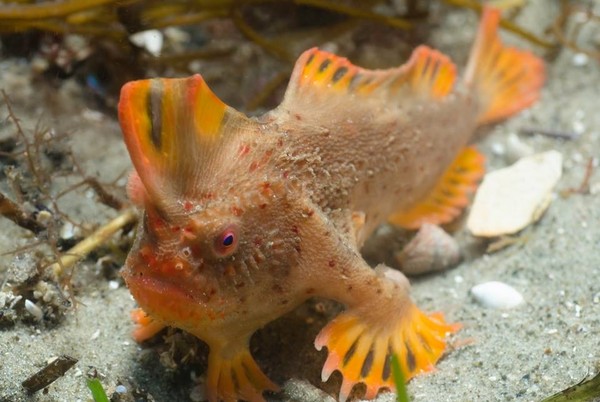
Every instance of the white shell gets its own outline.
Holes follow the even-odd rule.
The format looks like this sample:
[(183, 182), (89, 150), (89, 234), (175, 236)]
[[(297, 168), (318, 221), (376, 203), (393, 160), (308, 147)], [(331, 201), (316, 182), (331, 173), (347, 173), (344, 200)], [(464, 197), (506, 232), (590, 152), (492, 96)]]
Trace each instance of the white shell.
[(41, 308), (34, 303), (28, 299), (26, 299), (25, 302), (25, 308), (37, 321), (41, 321), (43, 318), (43, 312)]
[(496, 309), (509, 309), (517, 306), (523, 303), (524, 300), (522, 295), (514, 288), (504, 283), (496, 281), (490, 281), (472, 287), (470, 291), (473, 297), (478, 303), (487, 308)]
[(555, 150), (523, 158), (512, 166), (494, 171), (486, 175), (475, 197), (467, 223), (467, 227), (474, 236), (493, 237), (508, 234), (514, 234), (539, 219), (550, 203), (552, 196), (552, 190), (562, 175), (562, 155)]
[(133, 34), (129, 36), (130, 41), (136, 45), (140, 47), (144, 48), (151, 54), (156, 57), (160, 55), (163, 45), (163, 34), (159, 30), (151, 29), (152, 30), (141, 31)]

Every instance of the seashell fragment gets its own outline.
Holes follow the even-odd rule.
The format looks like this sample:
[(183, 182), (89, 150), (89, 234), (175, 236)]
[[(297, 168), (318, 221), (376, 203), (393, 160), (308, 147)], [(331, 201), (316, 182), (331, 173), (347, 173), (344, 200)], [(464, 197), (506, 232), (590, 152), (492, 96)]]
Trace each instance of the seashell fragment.
[(152, 55), (156, 57), (160, 56), (162, 50), (163, 44), (163, 35), (161, 31), (154, 29), (150, 29), (152, 30), (141, 31), (133, 34), (129, 36), (130, 41), (137, 46), (141, 47), (145, 49)]
[(395, 258), (400, 265), (403, 272), (410, 275), (418, 275), (448, 269), (460, 262), (461, 258), (460, 249), (455, 239), (438, 226), (436, 225), (425, 223), (421, 227), (413, 239), (400, 252), (396, 253)]
[(474, 236), (493, 237), (508, 234), (514, 234), (539, 219), (550, 203), (552, 195), (552, 190), (562, 175), (562, 155), (556, 151), (549, 151), (544, 153), (538, 154), (523, 158), (513, 165), (487, 174), (476, 194), (467, 223), (467, 227)]
[(494, 309), (509, 309), (518, 306), (524, 302), (523, 296), (514, 288), (502, 282), (494, 281), (490, 281), (475, 286), (471, 288), (470, 292), (475, 300), (484, 307)]

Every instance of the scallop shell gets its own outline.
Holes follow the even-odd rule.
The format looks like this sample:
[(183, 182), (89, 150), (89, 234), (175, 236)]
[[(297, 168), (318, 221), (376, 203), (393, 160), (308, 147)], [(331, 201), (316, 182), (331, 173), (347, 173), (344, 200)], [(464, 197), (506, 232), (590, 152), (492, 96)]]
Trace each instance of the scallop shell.
[(395, 257), (403, 272), (409, 275), (418, 275), (447, 269), (452, 267), (459, 263), (461, 259), (460, 249), (455, 239), (438, 226), (425, 223), (419, 230), (415, 236), (404, 248), (401, 252), (396, 253)]

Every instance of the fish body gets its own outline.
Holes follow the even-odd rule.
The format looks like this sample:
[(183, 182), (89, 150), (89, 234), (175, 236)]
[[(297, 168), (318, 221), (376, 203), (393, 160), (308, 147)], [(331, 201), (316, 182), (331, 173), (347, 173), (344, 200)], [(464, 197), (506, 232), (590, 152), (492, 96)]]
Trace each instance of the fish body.
[(135, 168), (129, 184), (130, 198), (143, 209), (143, 219), (122, 274), (141, 309), (133, 313), (138, 325), (134, 337), (141, 342), (166, 326), (180, 327), (205, 341), (210, 348), (206, 385), (209, 401), (264, 400), (262, 391), (278, 389), (262, 372), (248, 351), (249, 338), (256, 330), (316, 295), (342, 302), (347, 309), (327, 325), (315, 340), (316, 348), (328, 347), (328, 358), (321, 373), (325, 381), (335, 369), (344, 375), (339, 400), (345, 400), (356, 383), (366, 384), (365, 399), (374, 398), (380, 389), (393, 388), (390, 365), (391, 355), (397, 354), (406, 378), (431, 370), (445, 349), (445, 335), (458, 330), (458, 324), (448, 324), (440, 314), (424, 314), (411, 302), (408, 281), (402, 274), (381, 265), (372, 270), (360, 255), (361, 244), (385, 220), (409, 228), (448, 222), (461, 212), (483, 172), (483, 159), (468, 143), (476, 127), (512, 114), (536, 101), (543, 79), (543, 64), (533, 55), (503, 46), (496, 35), (499, 13), (487, 8), (463, 80), (457, 82), (454, 64), (445, 56), (424, 46), (417, 48), (407, 64), (391, 70), (364, 70), (332, 54), (311, 48), (298, 59), (282, 104), (259, 118), (249, 118), (220, 102), (199, 75), (184, 79), (154, 79), (129, 83), (123, 88), (118, 111), (125, 140)]

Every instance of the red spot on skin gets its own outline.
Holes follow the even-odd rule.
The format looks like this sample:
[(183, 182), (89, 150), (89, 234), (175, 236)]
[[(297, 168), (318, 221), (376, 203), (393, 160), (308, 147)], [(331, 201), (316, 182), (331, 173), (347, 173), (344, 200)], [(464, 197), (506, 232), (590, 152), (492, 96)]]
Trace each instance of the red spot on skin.
[(262, 239), (257, 237), (253, 241), (255, 246), (259, 247), (261, 246), (263, 242)]
[(292, 232), (296, 234), (299, 234), (299, 230), (297, 226), (295, 225), (293, 225), (291, 229)]
[(273, 154), (273, 150), (272, 149), (268, 149), (270, 150), (265, 151), (263, 158), (263, 161), (267, 161), (271, 156)]
[(279, 138), (277, 142), (277, 145), (280, 147), (282, 147), (284, 143), (282, 138)]
[(185, 211), (188, 212), (190, 212), (193, 208), (194, 207), (193, 203), (189, 201), (185, 201), (183, 206)]
[(299, 121), (303, 119), (302, 118), (301, 115), (297, 114), (294, 114), (295, 119)]
[(176, 233), (180, 231), (182, 229), (178, 226), (173, 226), (172, 228), (171, 226), (171, 231), (174, 233)]
[(244, 156), (248, 154), (250, 150), (250, 146), (246, 145), (248, 144), (243, 144), (240, 146), (239, 155), (240, 156)]
[(289, 174), (289, 172), (288, 171), (284, 171), (282, 175), (283, 178), (286, 179), (288, 178)]
[(267, 204), (265, 203), (261, 204), (259, 206), (260, 209), (265, 209), (267, 206)]
[(259, 165), (258, 162), (255, 161), (251, 163), (249, 167), (249, 172), (253, 172), (257, 169)]
[(330, 260), (328, 263), (329, 267), (333, 267), (331, 268), (335, 267), (336, 263), (334, 260)]
[(231, 206), (231, 211), (234, 216), (238, 216), (238, 217), (242, 215), (243, 211), (243, 210), (235, 206), (233, 206), (232, 208)]
[(272, 194), (271, 187), (270, 189), (271, 185), (269, 182), (262, 182), (260, 186), (262, 194), (268, 196), (269, 196)]

